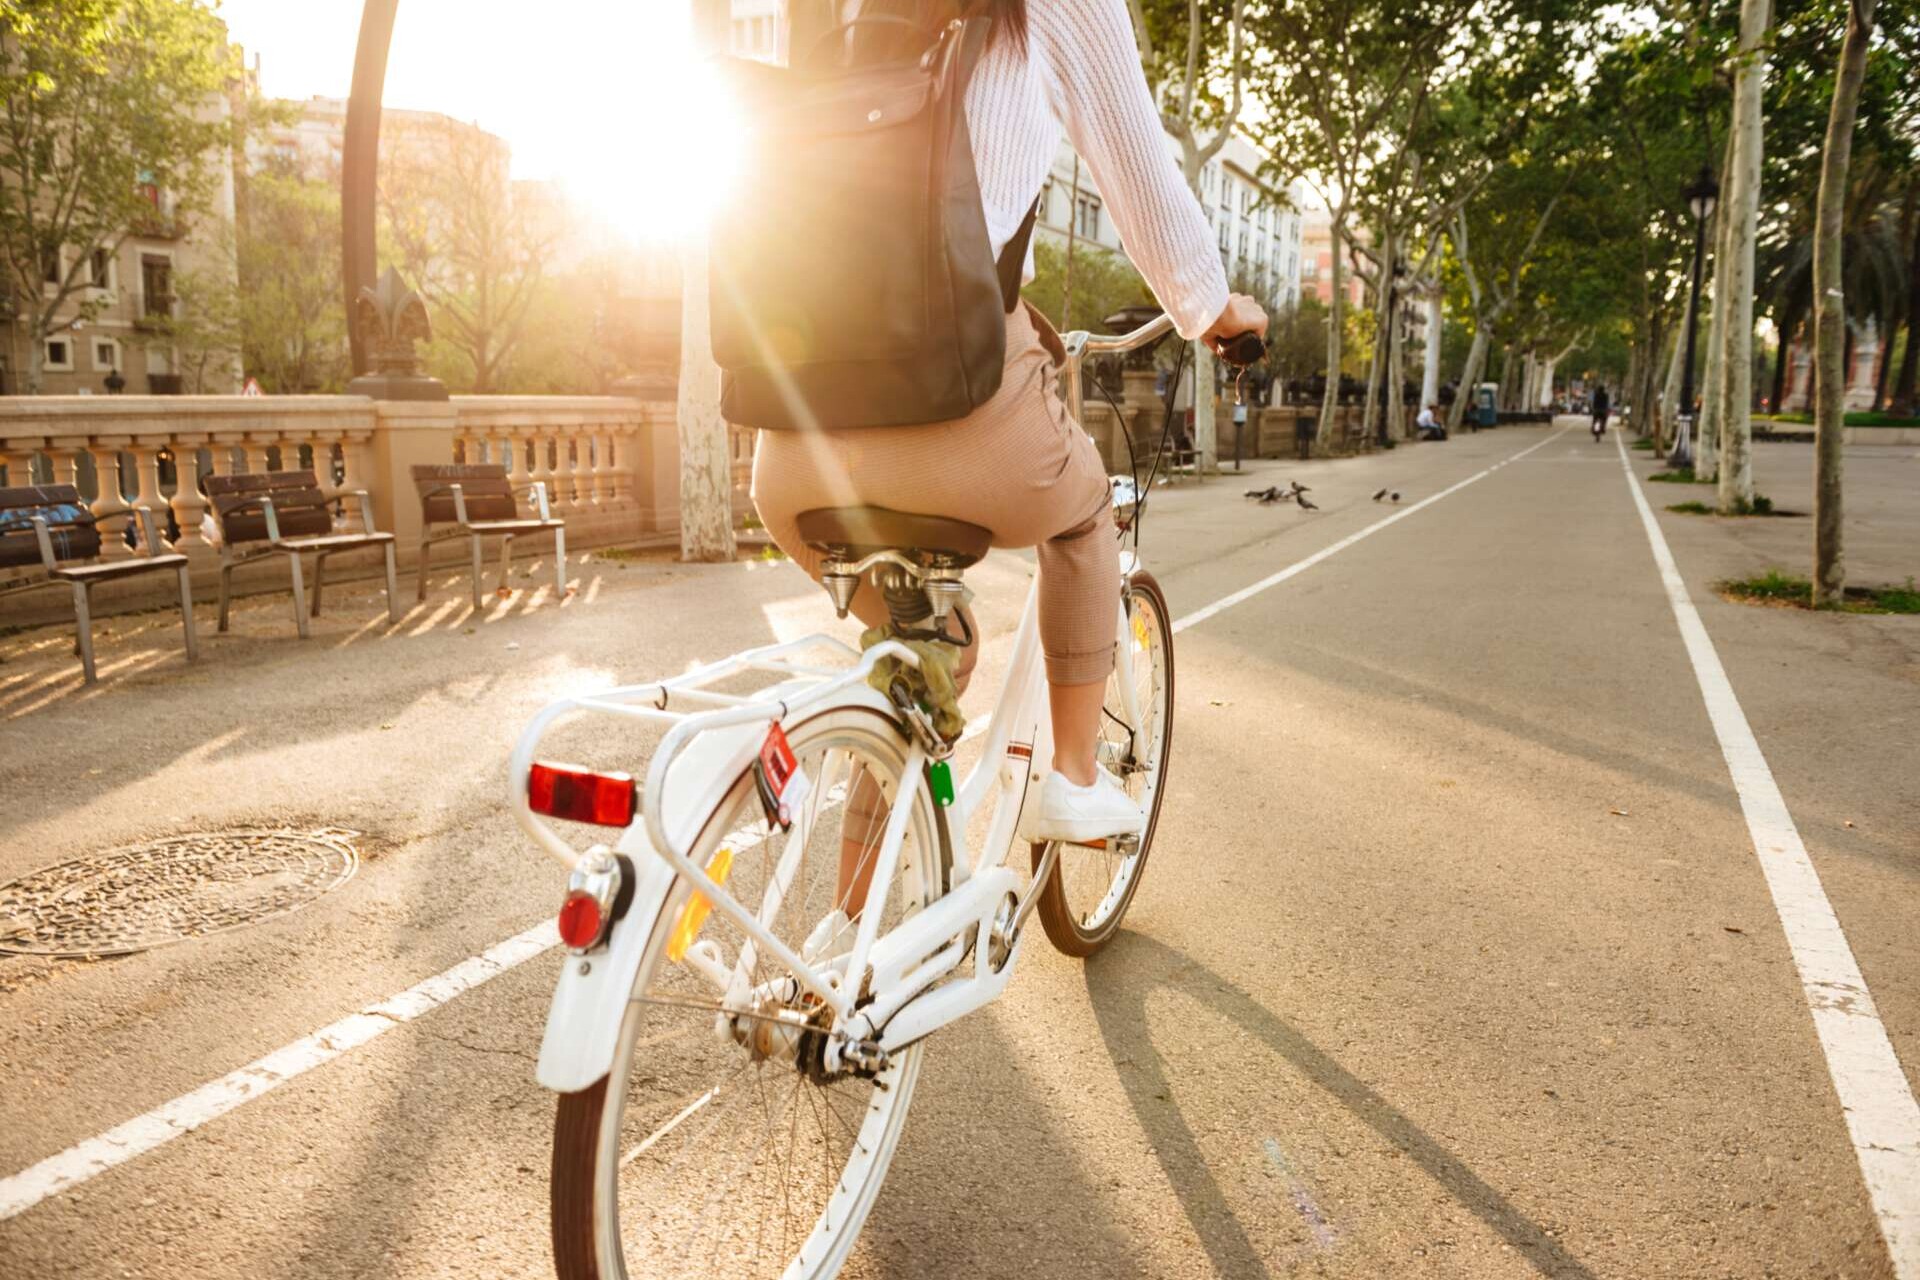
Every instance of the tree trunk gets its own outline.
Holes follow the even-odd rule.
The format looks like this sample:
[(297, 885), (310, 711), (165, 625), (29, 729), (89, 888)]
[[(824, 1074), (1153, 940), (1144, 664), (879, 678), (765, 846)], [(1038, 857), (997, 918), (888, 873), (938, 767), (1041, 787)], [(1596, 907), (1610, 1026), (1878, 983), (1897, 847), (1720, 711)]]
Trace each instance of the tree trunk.
[(719, 371), (712, 352), (709, 319), (707, 238), (704, 229), (690, 237), (683, 251), (681, 355), (677, 396), (677, 421), (680, 452), (679, 521), (681, 555), (685, 561), (731, 561), (735, 551), (732, 512), (732, 489), (728, 428), (719, 411)]
[(1340, 367), (1342, 352), (1342, 332), (1345, 310), (1345, 284), (1343, 266), (1344, 248), (1341, 235), (1344, 213), (1344, 208), (1333, 216), (1329, 230), (1330, 248), (1330, 300), (1327, 318), (1327, 383), (1322, 405), (1318, 433), (1324, 449), (1330, 442), (1339, 404)]
[[(1727, 332), (1727, 308), (1730, 297), (1726, 273), (1730, 259), (1729, 238), (1732, 222), (1730, 201), (1722, 199), (1716, 211), (1713, 248), (1712, 304), (1709, 323), (1706, 363), (1701, 389), (1699, 419), (1700, 443), (1695, 451), (1697, 479), (1717, 482), (1720, 464), (1720, 446)], [(1730, 180), (1736, 157), (1737, 132), (1730, 130), (1723, 153), (1721, 172)]]
[(1884, 333), (1877, 334), (1879, 342), (1876, 354), (1877, 366), (1874, 397), (1871, 406), (1873, 412), (1882, 412), (1886, 404), (1892, 347), (1900, 325), (1889, 319), (1876, 324), (1876, 330), (1884, 328)]
[[(1611, 398), (1612, 411), (1617, 413), (1621, 405), (1630, 403), (1632, 390), (1640, 381), (1641, 369), (1648, 359), (1647, 344), (1644, 338), (1630, 345), (1628, 367), (1625, 382), (1614, 387)], [(1652, 437), (1658, 454), (1660, 425), (1657, 415), (1649, 415), (1643, 411), (1634, 413), (1631, 420), (1638, 435)]]
[[(1685, 353), (1685, 333), (1675, 334), (1672, 354), (1667, 363), (1667, 369), (1660, 399), (1662, 419), (1677, 432), (1677, 420), (1679, 415), (1688, 411), (1687, 407), (1680, 405), (1681, 377)], [(1704, 435), (1696, 439), (1696, 456), (1704, 450)]]
[(1780, 414), (1785, 392), (1785, 383), (1788, 353), (1792, 344), (1792, 335), (1783, 328), (1780, 332), (1776, 349), (1772, 382), (1772, 391), (1769, 403), (1770, 412)]
[(1920, 218), (1916, 218), (1914, 240), (1909, 252), (1909, 296), (1907, 312), (1906, 344), (1899, 377), (1892, 398), (1893, 413), (1912, 416), (1916, 407), (1916, 383), (1920, 378), (1920, 343), (1916, 343), (1916, 321), (1920, 319)]
[(1767, 69), (1763, 42), (1770, 22), (1770, 0), (1741, 0), (1740, 63), (1736, 76), (1732, 127), (1736, 158), (1730, 173), (1726, 270), (1727, 300), (1724, 384), (1721, 400), (1718, 506), (1722, 515), (1749, 512), (1754, 494), (1751, 464), (1751, 407), (1754, 261), (1763, 145), (1763, 98)]
[(1440, 368), (1443, 316), (1441, 299), (1437, 288), (1426, 300), (1427, 316), (1421, 398), (1421, 408), (1437, 404), (1439, 396)]
[(1845, 578), (1842, 491), (1844, 405), (1847, 379), (1839, 373), (1846, 322), (1843, 290), (1842, 231), (1852, 136), (1873, 22), (1874, 0), (1851, 0), (1847, 28), (1825, 137), (1816, 221), (1813, 272), (1815, 351), (1821, 373), (1815, 408), (1815, 547), (1812, 603), (1817, 607), (1838, 604), (1844, 597)]
[(1485, 327), (1476, 327), (1453, 404), (1448, 415), (1449, 434), (1458, 432), (1463, 424), (1468, 405), (1475, 386), (1481, 378), (1489, 347), (1489, 336)]

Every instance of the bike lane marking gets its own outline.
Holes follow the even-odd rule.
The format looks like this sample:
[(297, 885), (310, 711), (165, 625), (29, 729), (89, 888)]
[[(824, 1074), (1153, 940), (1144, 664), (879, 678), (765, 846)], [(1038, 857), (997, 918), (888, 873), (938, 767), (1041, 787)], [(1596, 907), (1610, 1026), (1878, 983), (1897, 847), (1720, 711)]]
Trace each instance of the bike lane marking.
[(1176, 633), (1205, 621), (1282, 583), (1372, 535), (1465, 488), (1557, 440), (1573, 428), (1564, 426), (1544, 439), (1432, 495), (1335, 542), (1317, 552), (1270, 575), (1174, 621), (1172, 629)]
[(1623, 439), (1617, 438), (1621, 463), (1754, 844), (1754, 850), (1781, 923), (1873, 1207), (1898, 1280), (1920, 1280), (1920, 1110), (1843, 931), (1801, 837), (1632, 467)]
[[(366, 1007), (171, 1101), (0, 1180), (0, 1223), (198, 1128), (306, 1072), (331, 1061), (560, 945), (555, 924), (550, 919), (390, 998)], [(1544, 439), (1273, 574), (1173, 622), (1174, 632), (1186, 629), (1267, 590), (1389, 526), (1527, 456), (1564, 435), (1571, 427), (1558, 430)], [(986, 720), (969, 725), (967, 738), (986, 728)]]

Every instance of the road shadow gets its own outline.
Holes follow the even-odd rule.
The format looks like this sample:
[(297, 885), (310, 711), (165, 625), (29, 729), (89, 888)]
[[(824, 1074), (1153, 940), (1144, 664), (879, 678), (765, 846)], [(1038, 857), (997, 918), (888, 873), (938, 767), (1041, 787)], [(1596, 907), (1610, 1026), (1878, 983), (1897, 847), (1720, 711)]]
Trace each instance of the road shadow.
[(1090, 1179), (1081, 1143), (1060, 1128), (1061, 1109), (1041, 1096), (1017, 1065), (1021, 1054), (990, 1014), (980, 1014), (933, 1040), (896, 1161), (845, 1275), (851, 1279), (920, 1280), (936, 1276), (1030, 1275), (1056, 1280), (1152, 1280), (1128, 1231), (1115, 1219), (1124, 1198)]
[(1179, 949), (1137, 933), (1124, 932), (1086, 967), (1086, 983), (1101, 1033), (1140, 1126), (1153, 1140), (1155, 1154), (1218, 1275), (1235, 1277), (1269, 1276), (1274, 1274), (1231, 1207), (1194, 1132), (1172, 1099), (1172, 1073), (1147, 1024), (1147, 1002), (1156, 989), (1176, 990), (1225, 1019), (1281, 1057), (1417, 1165), (1504, 1240), (1540, 1274), (1560, 1280), (1595, 1280), (1586, 1266), (1388, 1100), (1280, 1017)]

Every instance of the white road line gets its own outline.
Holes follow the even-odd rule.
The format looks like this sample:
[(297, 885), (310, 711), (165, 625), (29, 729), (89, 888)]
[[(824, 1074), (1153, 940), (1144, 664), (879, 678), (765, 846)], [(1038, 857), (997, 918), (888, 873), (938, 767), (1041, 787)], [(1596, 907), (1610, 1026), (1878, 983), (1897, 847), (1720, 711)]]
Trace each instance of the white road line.
[(384, 1001), (365, 1008), (99, 1136), (87, 1140), (0, 1181), (0, 1221), (193, 1130), (280, 1086), (298, 1075), (330, 1061), (547, 951), (559, 942), (555, 924), (549, 920)]
[(1297, 575), (1370, 536), (1467, 487), (1556, 440), (1572, 428), (1564, 427), (1539, 442), (1412, 505), (1396, 511), (1392, 514), (1253, 584), (1178, 619), (1173, 624), (1173, 631), (1177, 633), (1207, 620)]
[(1864, 1179), (1898, 1280), (1920, 1280), (1920, 1111), (1853, 954), (1793, 820), (1631, 466), (1623, 438), (1617, 437), (1621, 462), (1751, 834), (1757, 856), (1795, 963)]
[[(556, 926), (549, 920), (383, 1002), (375, 1004), (96, 1137), (87, 1140), (0, 1181), (0, 1221), (4, 1221), (107, 1170), (142, 1155), (225, 1114), (297, 1076), (334, 1059), (559, 945)], [(1184, 630), (1258, 594), (1550, 443), (1571, 428), (1563, 428), (1547, 438), (1276, 573), (1174, 622), (1174, 631)], [(967, 738), (986, 728), (984, 720), (969, 726)]]

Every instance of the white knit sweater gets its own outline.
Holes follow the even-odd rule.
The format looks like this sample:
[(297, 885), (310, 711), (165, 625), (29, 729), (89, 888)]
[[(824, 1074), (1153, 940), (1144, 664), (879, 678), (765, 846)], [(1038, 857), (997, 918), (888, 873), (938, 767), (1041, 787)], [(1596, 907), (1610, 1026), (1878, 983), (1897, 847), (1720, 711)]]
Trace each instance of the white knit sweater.
[(1228, 287), (1209, 224), (1174, 161), (1146, 84), (1126, 0), (1028, 0), (1029, 38), (1024, 49), (1012, 38), (996, 38), (978, 63), (966, 99), (969, 130), (991, 244), (996, 256), (1012, 238), (1049, 173), (1063, 124), (1074, 147), (1086, 163), (1119, 232), (1124, 248), (1184, 337), (1196, 338), (1216, 320), (1228, 301)]

